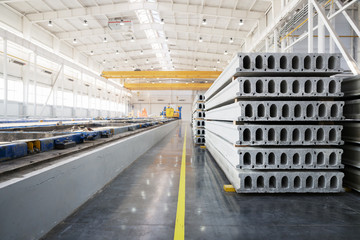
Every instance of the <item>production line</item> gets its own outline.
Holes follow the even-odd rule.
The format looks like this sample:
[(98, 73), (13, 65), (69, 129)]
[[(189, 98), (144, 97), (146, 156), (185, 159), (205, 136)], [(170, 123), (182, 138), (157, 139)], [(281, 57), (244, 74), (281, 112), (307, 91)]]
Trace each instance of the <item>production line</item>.
[[(98, 120), (46, 121), (37, 122), (33, 121), (18, 121), (4, 127), (0, 127), (0, 174), (30, 165), (32, 161), (39, 163), (38, 159), (37, 161), (27, 160), (31, 162), (25, 165), (23, 161), (18, 161), (18, 159), (27, 156), (33, 159), (35, 154), (52, 151), (58, 149), (62, 149), (75, 148), (77, 145), (90, 142), (94, 145), (98, 139), (106, 138), (110, 141), (127, 135), (135, 134), (137, 129), (145, 129), (149, 127), (156, 126), (172, 121), (171, 119), (158, 118), (160, 119), (120, 119)], [(73, 149), (74, 152), (78, 149)]]

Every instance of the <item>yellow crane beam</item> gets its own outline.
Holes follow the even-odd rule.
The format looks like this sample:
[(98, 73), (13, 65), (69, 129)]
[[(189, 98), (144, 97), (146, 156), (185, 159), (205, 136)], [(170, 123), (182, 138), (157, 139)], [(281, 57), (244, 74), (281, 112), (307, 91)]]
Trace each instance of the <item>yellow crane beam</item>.
[(125, 82), (124, 87), (130, 90), (207, 90), (211, 85), (211, 83), (126, 83)]
[(204, 78), (216, 78), (223, 72), (219, 71), (103, 71), (101, 75), (105, 78), (175, 78), (183, 79)]

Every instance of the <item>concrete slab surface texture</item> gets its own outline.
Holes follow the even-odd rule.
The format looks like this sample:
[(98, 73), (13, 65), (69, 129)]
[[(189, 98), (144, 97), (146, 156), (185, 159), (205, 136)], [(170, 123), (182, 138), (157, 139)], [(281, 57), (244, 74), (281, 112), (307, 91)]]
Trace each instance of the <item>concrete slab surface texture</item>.
[(205, 121), (204, 119), (206, 114), (204, 110), (205, 108), (204, 99), (205, 101), (205, 96), (201, 94), (199, 94), (195, 96), (193, 104), (192, 121), (192, 127), (193, 131), (192, 132), (193, 138), (193, 142), (196, 144), (203, 145), (205, 142)]
[(343, 138), (346, 144), (343, 146), (344, 152), (344, 161), (345, 167), (344, 171), (345, 175), (344, 181), (345, 185), (360, 192), (360, 128), (360, 75), (343, 78), (342, 88), (345, 94), (344, 98), (345, 102), (344, 111), (344, 115), (346, 118), (342, 125), (344, 125)]
[[(342, 181), (344, 174), (338, 170), (345, 167), (341, 164), (342, 150), (340, 146), (344, 144), (342, 137), (343, 126), (338, 122), (344, 120), (343, 111), (345, 102), (338, 99), (343, 96), (341, 89), (342, 77), (331, 76), (342, 72), (340, 66), (341, 56), (337, 54), (262, 53), (238, 53), (233, 60), (205, 94), (205, 114), (206, 144), (212, 154), (238, 192), (244, 193), (293, 192), (312, 192), (325, 193), (340, 192), (342, 188)], [(358, 128), (350, 130), (353, 125), (347, 125), (349, 136), (357, 134)]]
[(234, 99), (247, 99), (256, 97), (267, 98), (286, 98), (295, 100), (312, 98), (317, 97), (340, 97), (344, 95), (341, 91), (342, 77), (293, 77), (238, 77), (225, 87), (217, 94), (208, 100), (206, 102), (206, 109), (208, 110), (228, 102)]

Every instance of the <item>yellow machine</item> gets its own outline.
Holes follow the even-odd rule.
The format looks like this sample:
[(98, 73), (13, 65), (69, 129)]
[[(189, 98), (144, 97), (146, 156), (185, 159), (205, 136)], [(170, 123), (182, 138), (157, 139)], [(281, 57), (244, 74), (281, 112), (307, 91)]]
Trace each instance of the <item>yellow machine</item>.
[(166, 117), (169, 118), (173, 118), (174, 116), (174, 109), (169, 107), (167, 108), (166, 109)]
[(181, 111), (182, 107), (180, 106), (178, 106), (177, 110), (174, 110), (174, 108), (169, 106), (165, 107), (164, 106), (164, 110), (160, 113), (160, 115), (165, 117), (168, 118), (176, 118), (181, 119)]

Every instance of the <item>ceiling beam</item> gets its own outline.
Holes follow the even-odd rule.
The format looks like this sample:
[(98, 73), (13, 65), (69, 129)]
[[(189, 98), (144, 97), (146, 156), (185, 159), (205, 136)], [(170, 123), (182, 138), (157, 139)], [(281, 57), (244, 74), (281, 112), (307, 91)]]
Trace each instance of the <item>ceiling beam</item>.
[(216, 78), (223, 72), (219, 71), (103, 71), (102, 73), (102, 77), (109, 78), (149, 78), (147, 79), (154, 78), (176, 78), (181, 79), (204, 78)]
[(130, 90), (205, 90), (209, 89), (212, 84), (213, 83), (124, 83), (124, 87)]
[[(231, 59), (232, 54), (238, 52), (236, 51), (232, 51), (234, 52), (229, 51), (229, 55), (225, 55), (222, 53), (214, 53), (195, 51), (189, 51), (185, 50), (173, 49), (170, 54), (171, 57), (176, 56), (181, 56), (185, 58), (191, 59), (202, 58), (214, 59), (218, 59), (221, 61), (226, 61), (230, 59)], [(127, 56), (132, 57), (130, 58), (135, 61), (140, 57), (146, 60), (146, 59), (155, 58), (155, 55), (156, 51), (152, 49), (148, 49), (150, 50), (145, 50), (143, 51), (143, 55), (140, 55), (139, 51), (131, 51), (127, 52)], [(104, 59), (108, 61), (118, 61), (122, 59), (126, 59), (126, 57), (119, 56), (114, 53), (116, 52), (109, 54), (103, 54), (91, 56), (94, 58), (92, 59), (97, 59), (99, 62), (104, 60)]]
[(169, 13), (169, 11), (185, 14), (199, 14), (207, 16), (242, 19), (249, 20), (254, 20), (264, 16), (264, 12), (259, 11), (237, 10), (226, 8), (222, 8), (190, 4), (164, 3), (166, 2), (157, 3), (143, 2), (139, 3), (135, 2), (136, 3), (123, 3), (109, 4), (91, 7), (70, 9), (66, 10), (51, 11), (36, 13), (30, 13), (25, 16), (32, 22), (39, 22), (51, 20), (77, 18), (81, 17), (105, 15), (127, 13), (130, 11), (143, 10), (156, 10), (165, 15)]
[(165, 39), (156, 38), (154, 39), (139, 39), (134, 42), (127, 41), (107, 42), (106, 43), (102, 42), (94, 44), (82, 45), (77, 46), (76, 49), (81, 52), (86, 52), (88, 53), (92, 51), (99, 50), (113, 49), (115, 50), (120, 48), (125, 49), (130, 47), (128, 46), (134, 47), (130, 49), (141, 49), (141, 46), (147, 45), (156, 44), (160, 43), (161, 44), (169, 44), (172, 48), (174, 45), (179, 46), (185, 46), (189, 45), (193, 46), (197, 44), (211, 48), (216, 49), (227, 50), (228, 52), (236, 50), (240, 48), (241, 44), (226, 44), (210, 42), (206, 42), (206, 38), (201, 44), (196, 40), (188, 40), (172, 39), (167, 42)]
[[(235, 39), (243, 39), (247, 37), (248, 31), (229, 30), (225, 29), (217, 28), (192, 26), (172, 24), (164, 24), (164, 25), (156, 23), (152, 23), (150, 24), (133, 24), (133, 30), (134, 32), (146, 30), (151, 29), (158, 31), (172, 32), (179, 33), (191, 33), (203, 36), (216, 36), (231, 37)], [(64, 32), (54, 33), (58, 38), (62, 40), (67, 40), (75, 38), (84, 38), (93, 36), (102, 35), (101, 36), (109, 34), (123, 33), (122, 31), (110, 30), (107, 26), (103, 28), (92, 29), (77, 31)]]
[[(199, 61), (195, 61), (191, 58), (187, 58), (184, 56), (177, 56), (173, 55), (172, 57), (171, 55), (172, 63), (172, 64), (177, 66), (180, 65), (188, 65), (194, 67), (194, 64), (199, 67), (205, 67), (212, 68), (215, 66), (221, 65), (225, 64), (225, 61), (222, 61), (222, 63), (217, 64), (217, 59), (212, 60), (210, 59), (196, 59)], [(137, 63), (141, 66), (142, 65), (153, 66), (155, 67), (159, 65), (159, 62), (154, 58), (148, 58), (149, 62), (147, 64), (146, 62), (146, 58), (144, 58), (141, 62), (141, 59), (137, 59)], [(120, 62), (121, 64), (119, 65), (124, 65), (127, 67), (131, 67), (131, 64), (125, 64), (122, 60), (126, 57), (122, 57), (119, 59), (115, 59), (114, 61), (114, 65), (118, 67)], [(110, 60), (109, 58), (109, 62), (112, 63)], [(112, 67), (111, 65), (108, 67)]]

